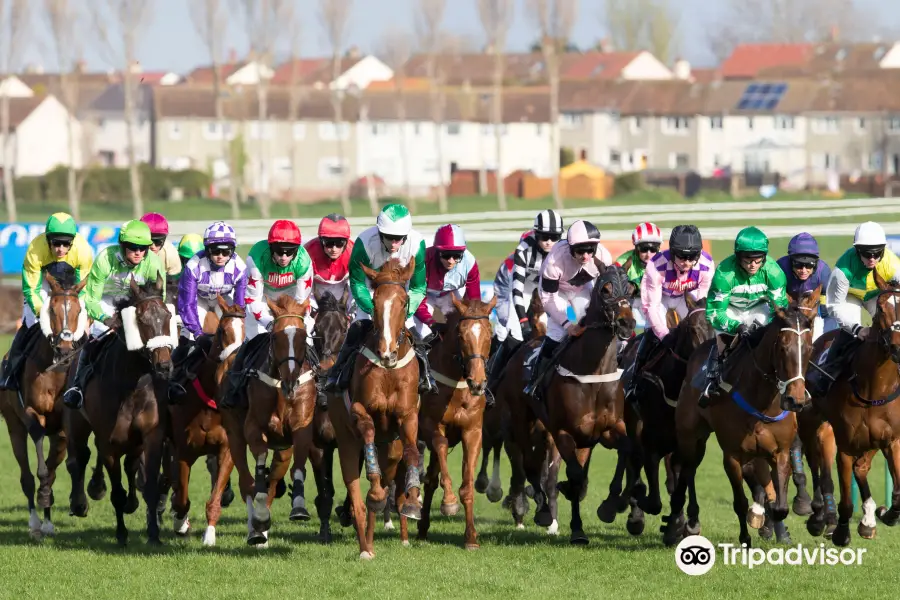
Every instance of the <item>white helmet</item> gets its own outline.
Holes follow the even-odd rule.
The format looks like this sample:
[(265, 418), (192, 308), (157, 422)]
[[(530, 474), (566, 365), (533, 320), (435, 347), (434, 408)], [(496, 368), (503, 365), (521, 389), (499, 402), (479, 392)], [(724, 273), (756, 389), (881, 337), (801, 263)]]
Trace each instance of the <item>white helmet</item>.
[(885, 246), (887, 243), (885, 232), (881, 225), (872, 221), (861, 223), (856, 229), (853, 244), (855, 246)]
[(408, 209), (404, 206), (399, 204), (387, 204), (377, 218), (376, 223), (378, 231), (382, 234), (388, 235), (405, 236), (409, 234), (412, 229), (412, 223), (411, 216)]

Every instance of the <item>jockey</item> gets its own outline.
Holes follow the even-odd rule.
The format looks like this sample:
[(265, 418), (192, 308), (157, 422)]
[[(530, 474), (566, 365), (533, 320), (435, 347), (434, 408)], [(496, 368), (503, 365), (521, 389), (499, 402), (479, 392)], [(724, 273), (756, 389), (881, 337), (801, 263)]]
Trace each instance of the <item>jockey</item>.
[[(353, 247), (353, 243), (350, 239), (351, 235), (351, 229), (348, 222), (343, 216), (336, 214), (329, 214), (321, 220), (318, 229), (318, 237), (310, 240), (305, 244), (305, 248), (311, 259), (314, 271), (313, 288), (314, 294), (311, 302), (315, 302), (315, 294), (328, 293), (340, 300), (349, 289), (349, 262)], [(348, 303), (348, 313), (349, 315), (352, 303)]]
[(488, 370), (489, 368), (487, 388), (492, 390), (503, 371), (504, 366), (508, 359), (519, 345), (519, 342), (509, 335), (513, 320), (518, 327), (518, 321), (514, 311), (511, 306), (511, 281), (514, 264), (514, 254), (510, 254), (499, 266), (493, 282), (493, 292), (497, 300), (495, 307), (497, 321), (493, 327), (493, 331)]
[(778, 259), (777, 263), (782, 269), (785, 274), (787, 283), (787, 293), (791, 296), (798, 297), (807, 292), (811, 292), (821, 285), (822, 289), (821, 301), (818, 313), (814, 319), (814, 328), (813, 340), (817, 339), (821, 334), (836, 328), (837, 324), (833, 319), (829, 318), (823, 323), (827, 286), (831, 273), (831, 268), (825, 261), (820, 259), (818, 244), (813, 236), (804, 232), (792, 237), (788, 245), (788, 254)]
[(700, 406), (705, 408), (713, 390), (721, 383), (719, 358), (723, 352), (726, 344), (723, 335), (749, 338), (756, 329), (769, 323), (774, 308), (786, 308), (788, 304), (785, 275), (776, 262), (768, 260), (768, 239), (762, 231), (755, 227), (746, 227), (737, 234), (734, 245), (734, 254), (721, 262), (715, 272), (707, 298), (706, 317), (716, 332), (716, 343), (712, 345), (707, 364), (707, 385), (700, 399)]
[(625, 391), (626, 399), (634, 393), (638, 379), (634, 375), (638, 373), (660, 341), (671, 348), (675, 337), (666, 325), (666, 312), (674, 308), (682, 319), (689, 313), (684, 296), (688, 293), (695, 302), (706, 297), (713, 278), (715, 264), (711, 256), (703, 250), (701, 234), (695, 225), (678, 225), (671, 231), (668, 249), (655, 255), (651, 260), (641, 280), (641, 303), (647, 322), (632, 368), (632, 376), (628, 381)]
[[(607, 264), (612, 264), (611, 254), (600, 242), (600, 233), (592, 223), (578, 219), (568, 228), (566, 241), (555, 245), (548, 255), (541, 268), (540, 296), (548, 318), (548, 330), (539, 353), (539, 364), (532, 369), (530, 381), (523, 392), (534, 397), (539, 382), (561, 340), (568, 334), (580, 335), (581, 328), (577, 321), (583, 317), (590, 302), (593, 283), (600, 273), (594, 259)], [(575, 322), (569, 320), (567, 310), (571, 306), (575, 314)]]
[(350, 260), (350, 290), (356, 305), (356, 315), (348, 331), (336, 362), (330, 371), (325, 390), (333, 392), (339, 388), (346, 389), (351, 369), (341, 378), (343, 367), (364, 341), (366, 335), (372, 326), (373, 288), (361, 265), (377, 270), (392, 258), (398, 259), (402, 265), (407, 265), (412, 258), (415, 262), (414, 272), (408, 284), (407, 328), (427, 337), (415, 340), (414, 349), (421, 363), (419, 389), (430, 393), (436, 389), (428, 371), (427, 355), (428, 345), (433, 338), (429, 327), (423, 324), (420, 328), (415, 328), (412, 317), (426, 294), (426, 248), (424, 238), (412, 228), (411, 216), (405, 205), (391, 204), (385, 206), (377, 218), (376, 226), (368, 228), (357, 237)]
[(162, 295), (165, 296), (165, 270), (157, 254), (148, 251), (152, 243), (150, 229), (143, 221), (132, 220), (123, 224), (120, 230), (117, 245), (110, 246), (99, 253), (89, 273), (86, 288), (86, 306), (88, 315), (93, 321), (90, 333), (92, 340), (80, 352), (73, 385), (63, 395), (64, 404), (71, 409), (79, 409), (83, 401), (81, 389), (92, 368), (93, 352), (99, 344), (92, 343), (93, 339), (105, 334), (114, 322), (116, 303), (130, 296), (130, 285), (132, 280), (139, 285), (162, 279)]
[[(31, 241), (26, 251), (22, 269), (22, 290), (24, 299), (21, 325), (17, 331), (10, 347), (8, 357), (3, 360), (0, 376), (0, 389), (14, 389), (16, 384), (14, 376), (20, 366), (27, 332), (36, 322), (50, 288), (43, 279), (43, 273), (49, 273), (62, 284), (76, 285), (90, 272), (93, 259), (92, 249), (85, 239), (77, 233), (77, 227), (73, 218), (67, 213), (54, 213), (47, 219), (44, 232)], [(59, 278), (65, 275), (74, 276), (68, 281)], [(83, 289), (80, 296), (85, 297)]]
[(204, 240), (203, 236), (193, 233), (183, 235), (177, 248), (179, 259), (183, 270), (187, 262), (196, 254), (204, 249)]
[[(615, 264), (624, 268), (630, 259), (631, 263), (627, 271), (627, 278), (634, 284), (636, 288), (640, 289), (643, 276), (649, 262), (659, 252), (662, 241), (662, 235), (660, 229), (653, 223), (646, 222), (638, 224), (632, 234), (633, 250), (628, 250), (616, 259)], [(643, 307), (640, 299), (635, 299), (632, 304), (634, 309), (643, 314)]]
[(164, 216), (158, 213), (147, 213), (139, 219), (148, 225), (150, 229), (152, 240), (151, 250), (159, 257), (164, 267), (166, 274), (170, 276), (180, 275), (182, 267), (181, 262), (178, 258), (178, 252), (171, 242), (166, 240), (169, 233), (169, 226), (167, 221)]
[[(514, 253), (513, 282), (512, 294), (515, 313), (518, 323), (510, 327), (510, 335), (519, 343), (531, 337), (531, 326), (527, 317), (528, 304), (539, 280), (543, 261), (554, 246), (561, 239), (563, 232), (563, 220), (554, 210), (543, 210), (535, 217), (533, 230), (521, 240)], [(515, 320), (511, 312), (509, 323), (512, 325)]]
[(859, 344), (868, 337), (870, 328), (861, 326), (863, 309), (874, 317), (877, 310), (877, 299), (879, 291), (873, 276), (876, 271), (885, 282), (900, 280), (900, 259), (888, 247), (884, 230), (879, 224), (870, 221), (861, 224), (856, 228), (853, 244), (838, 260), (827, 284), (826, 298), (828, 310), (841, 329), (828, 351), (825, 362), (808, 371), (807, 387), (811, 395), (824, 398), (834, 380), (838, 377)]
[[(433, 314), (436, 307), (444, 316), (456, 310), (451, 301), (451, 294), (468, 300), (481, 299), (480, 274), (476, 259), (467, 249), (463, 231), (458, 225), (447, 224), (438, 228), (435, 234), (433, 245), (426, 250), (425, 260), (426, 270), (426, 293), (414, 315), (414, 328), (419, 338), (424, 340), (432, 331), (442, 335), (445, 331), (445, 323), (436, 323)], [(435, 386), (434, 379), (428, 372), (429, 386)]]
[[(247, 372), (244, 368), (245, 359), (254, 357), (268, 339), (268, 335), (259, 335), (271, 330), (274, 319), (267, 305), (267, 300), (274, 300), (283, 295), (290, 294), (298, 302), (303, 303), (310, 297), (313, 283), (313, 268), (309, 255), (303, 247), (300, 230), (294, 222), (289, 220), (276, 220), (270, 229), (267, 238), (254, 244), (249, 253), (246, 262), (246, 297), (244, 303), (246, 315), (245, 335), (247, 342), (242, 345), (229, 372), (231, 379), (230, 393), (223, 398), (223, 406), (232, 407), (246, 380)], [(311, 345), (312, 320), (307, 313), (304, 317), (307, 333), (307, 342)]]

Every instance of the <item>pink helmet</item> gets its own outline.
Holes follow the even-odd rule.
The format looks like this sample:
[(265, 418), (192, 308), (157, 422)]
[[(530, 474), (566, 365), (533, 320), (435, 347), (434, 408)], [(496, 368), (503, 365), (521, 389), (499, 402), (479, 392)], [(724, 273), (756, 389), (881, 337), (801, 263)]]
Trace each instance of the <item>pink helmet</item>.
[(641, 243), (651, 243), (662, 244), (663, 240), (659, 227), (652, 223), (645, 222), (637, 225), (637, 226), (632, 234), (632, 241), (635, 246)]
[(168, 235), (169, 231), (168, 223), (165, 217), (158, 213), (148, 213), (141, 217), (140, 221), (146, 224), (149, 228), (152, 235)]
[(441, 226), (436, 232), (433, 245), (439, 250), (466, 250), (466, 243), (462, 229), (458, 225), (449, 224)]
[(576, 246), (584, 244), (598, 244), (600, 241), (600, 232), (591, 222), (579, 219), (572, 223), (567, 232), (567, 241), (569, 246)]

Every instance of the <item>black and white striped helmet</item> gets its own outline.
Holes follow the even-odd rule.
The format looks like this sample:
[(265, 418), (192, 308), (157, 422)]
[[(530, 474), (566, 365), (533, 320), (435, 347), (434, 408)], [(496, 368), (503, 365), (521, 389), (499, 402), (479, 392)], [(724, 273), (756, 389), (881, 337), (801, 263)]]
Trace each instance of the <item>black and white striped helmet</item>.
[(561, 216), (553, 210), (543, 210), (535, 216), (534, 225), (534, 232), (563, 234), (563, 221)]

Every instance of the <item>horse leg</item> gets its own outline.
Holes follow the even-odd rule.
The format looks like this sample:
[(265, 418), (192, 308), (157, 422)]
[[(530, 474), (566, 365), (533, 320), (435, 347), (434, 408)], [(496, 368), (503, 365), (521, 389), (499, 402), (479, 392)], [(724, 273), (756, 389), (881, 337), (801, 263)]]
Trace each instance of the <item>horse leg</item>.
[(213, 547), (216, 543), (216, 526), (221, 515), (224, 494), (229, 482), (234, 463), (227, 445), (222, 443), (219, 448), (217, 464), (217, 477), (212, 488), (209, 500), (206, 505), (207, 527), (204, 533), (202, 542), (204, 546)]
[(551, 524), (547, 527), (547, 534), (555, 536), (559, 534), (558, 511), (558, 501), (559, 491), (557, 486), (560, 463), (560, 455), (551, 438), (548, 442), (548, 456), (546, 478), (543, 485), (552, 520)]
[[(89, 507), (84, 485), (85, 472), (90, 460), (91, 452), (88, 445), (88, 440), (91, 433), (90, 425), (79, 411), (67, 410), (64, 416), (67, 444), (66, 468), (70, 475), (72, 486), (70, 496), (70, 515), (83, 518), (87, 516)], [(98, 451), (98, 466), (101, 470), (101, 481), (103, 465), (99, 462), (102, 456)]]
[[(392, 519), (392, 510), (396, 510), (398, 504), (396, 499), (402, 495), (402, 488), (398, 488), (396, 484), (396, 480), (392, 480), (387, 490), (387, 496), (385, 506), (382, 512), (384, 522), (383, 527), (385, 531), (393, 531), (394, 527)], [(424, 452), (420, 449), (420, 456), (424, 461)], [(401, 517), (401, 521), (405, 521), (405, 517)], [(421, 473), (425, 469), (420, 469)]]
[(629, 500), (630, 512), (626, 521), (626, 529), (632, 535), (637, 536), (642, 534), (645, 526), (645, 518), (644, 511), (640, 508), (640, 504), (646, 497), (646, 486), (641, 479), (640, 475), (643, 468), (643, 453), (637, 451), (637, 444), (632, 443), (632, 451), (629, 456), (629, 462), (626, 468), (626, 487), (629, 491)]
[(104, 468), (100, 457), (99, 452), (93, 469), (92, 474), (87, 486), (87, 493), (91, 500), (99, 501), (103, 500), (106, 494), (107, 490), (104, 473)]
[(482, 438), (480, 429), (471, 428), (463, 431), (462, 437), (463, 451), (463, 463), (462, 484), (459, 490), (459, 495), (464, 505), (466, 522), (465, 535), (465, 549), (474, 550), (479, 548), (474, 518), (474, 488), (475, 464), (481, 448)]
[(696, 453), (694, 467), (689, 474), (689, 478), (687, 482), (688, 497), (687, 518), (685, 526), (685, 533), (688, 535), (699, 535), (701, 531), (701, 526), (699, 518), (699, 514), (700, 510), (696, 490), (696, 472), (705, 457), (706, 446), (705, 441), (698, 445)]
[(475, 491), (484, 495), (486, 491), (490, 481), (487, 474), (487, 469), (493, 447), (492, 446), (492, 439), (486, 427), (482, 432), (483, 439), (482, 439), (484, 451), (483, 450), (480, 467), (475, 483)]
[(317, 493), (314, 501), (320, 521), (320, 527), (318, 535), (319, 542), (330, 543), (332, 539), (330, 524), (330, 515), (333, 504), (334, 491), (332, 477), (333, 464), (332, 464), (334, 448), (330, 445), (323, 449), (314, 446), (311, 450), (309, 458), (315, 481)]
[[(832, 536), (832, 540), (836, 546), (848, 546), (851, 539), (849, 525), (853, 512), (852, 491), (853, 465), (854, 457), (839, 450), (838, 455), (838, 475), (840, 490), (840, 501), (838, 507), (838, 522)], [(828, 470), (824, 467), (823, 471)]]
[(536, 506), (533, 522), (537, 525), (543, 527), (550, 527), (553, 520), (548, 503), (546, 492), (543, 488), (543, 474), (545, 466), (548, 462), (548, 434), (540, 433), (540, 439), (525, 447), (523, 464), (526, 478), (530, 484)]
[[(279, 494), (278, 490), (283, 485), (283, 481), (290, 467), (292, 455), (292, 448), (282, 450), (274, 450), (271, 466), (266, 472), (267, 476), (265, 482), (267, 486), (267, 490), (265, 494), (265, 511), (264, 516), (267, 516), (268, 522), (264, 528), (257, 530), (261, 531), (266, 541), (257, 547), (264, 548), (268, 547), (269, 531), (271, 527), (271, 506), (274, 500)], [(254, 502), (254, 514), (257, 514), (257, 501), (260, 499), (258, 494)]]
[(128, 490), (126, 502), (124, 510), (126, 514), (133, 514), (139, 506), (138, 490), (144, 491), (144, 484), (138, 486), (137, 481), (139, 478), (143, 478), (142, 472), (143, 468), (143, 452), (134, 452), (124, 457), (124, 471), (128, 486)]
[(659, 479), (659, 466), (661, 458), (658, 452), (654, 449), (649, 449), (645, 447), (644, 462), (643, 466), (647, 477), (649, 492), (644, 498), (638, 500), (638, 506), (645, 512), (654, 515), (659, 515), (662, 509), (661, 494)]
[(900, 518), (900, 484), (898, 484), (898, 474), (900, 474), (900, 440), (894, 440), (888, 447), (883, 450), (886, 462), (886, 467), (889, 471), (892, 477), (893, 485), (891, 492), (891, 504), (890, 508), (882, 506), (877, 509), (876, 516), (887, 526), (895, 526)]
[(362, 450), (360, 441), (353, 437), (338, 444), (339, 461), (343, 480), (348, 494), (349, 512), (354, 522), (357, 534), (361, 560), (368, 560), (374, 558), (374, 548), (368, 546), (365, 536), (366, 518), (366, 508), (362, 498), (359, 481), (360, 475), (360, 467), (359, 463), (361, 450)]
[(172, 504), (175, 535), (186, 536), (190, 532), (191, 526), (189, 519), (190, 502), (189, 495), (189, 485), (191, 468), (195, 458), (187, 455), (187, 449), (177, 448), (175, 457), (176, 463), (176, 482)]
[(445, 426), (439, 422), (435, 428), (432, 440), (433, 453), (437, 455), (437, 458), (440, 469), (440, 482), (443, 492), (443, 496), (440, 508), (441, 514), (445, 516), (454, 516), (460, 511), (460, 504), (454, 493), (452, 481), (447, 463), (448, 447), (448, 441), (445, 435)]
[(528, 510), (528, 501), (524, 489), (525, 480), (524, 459), (524, 454), (520, 445), (517, 441), (512, 440), (508, 440), (504, 445), (510, 464), (511, 469), (509, 499), (510, 501), (509, 506), (513, 520), (517, 529), (524, 529), (524, 517)]
[(672, 460), (673, 454), (671, 453), (664, 457), (666, 476), (665, 485), (668, 495), (670, 496), (674, 493), (676, 477), (676, 474), (672, 464)]
[(125, 489), (122, 483), (121, 457), (119, 453), (114, 451), (110, 448), (97, 448), (103, 457), (104, 465), (107, 471), (111, 488), (110, 497), (116, 516), (116, 537), (118, 544), (122, 547), (127, 546), (128, 534), (124, 519), (125, 509), (125, 503), (127, 498)]
[[(751, 517), (748, 513), (748, 501), (743, 488), (743, 471), (741, 461), (736, 457), (726, 452), (723, 456), (723, 466), (732, 487), (733, 497), (733, 509), (739, 521), (740, 526), (739, 543), (744, 544), (749, 548), (751, 544), (751, 538), (748, 531), (748, 521)], [(758, 529), (764, 516), (764, 510), (762, 506), (755, 505), (759, 512), (754, 509), (754, 515), (759, 516), (760, 522), (754, 527)]]
[(48, 485), (50, 489), (49, 500), (49, 505), (44, 508), (44, 518), (41, 528), (41, 533), (45, 536), (49, 537), (55, 535), (55, 528), (52, 522), (51, 513), (54, 502), (54, 495), (52, 489), (55, 483), (58, 466), (63, 463), (66, 453), (67, 441), (65, 432), (61, 431), (51, 436), (49, 448), (50, 454), (47, 461), (48, 475)]
[(493, 503), (500, 501), (503, 496), (503, 490), (500, 476), (501, 454), (503, 442), (502, 438), (493, 441), (493, 452), (492, 469), (490, 481), (485, 492), (489, 501)]
[(574, 545), (586, 545), (590, 542), (583, 530), (583, 525), (580, 510), (580, 505), (585, 495), (587, 484), (587, 479), (586, 475), (589, 469), (592, 452), (591, 448), (575, 449), (576, 459), (574, 465), (567, 461), (566, 466), (567, 482), (570, 487), (570, 494), (566, 497), (570, 500), (572, 513), (570, 527), (571, 531), (570, 538), (570, 543)]
[(872, 497), (868, 481), (868, 474), (870, 470), (872, 460), (877, 451), (877, 449), (866, 451), (861, 458), (855, 462), (854, 469), (854, 475), (858, 484), (863, 512), (863, 516), (858, 526), (858, 532), (861, 537), (865, 539), (873, 539), (876, 534), (876, 504)]
[(622, 481), (624, 477), (627, 463), (627, 449), (626, 445), (630, 443), (628, 439), (624, 436), (618, 439), (620, 439), (617, 449), (617, 460), (615, 470), (609, 486), (609, 490), (607, 498), (603, 500), (597, 510), (597, 514), (601, 521), (608, 523), (614, 522), (617, 513), (625, 510), (627, 503), (623, 507), (623, 499), (622, 495), (623, 487)]
[(420, 476), (419, 465), (421, 454), (417, 445), (418, 425), (418, 416), (414, 408), (401, 419), (401, 436), (403, 452), (403, 459), (406, 464), (406, 474), (403, 492), (405, 499), (403, 506), (399, 507), (400, 515), (417, 520), (421, 519), (422, 507), (420, 499)]
[(292, 495), (292, 508), (288, 519), (294, 521), (307, 521), (311, 518), (306, 507), (305, 494), (306, 463), (313, 445), (313, 430), (310, 425), (293, 431), (292, 438), (294, 465)]
[(37, 474), (39, 485), (37, 492), (37, 507), (43, 509), (49, 508), (51, 489), (48, 481), (49, 477), (49, 473), (44, 453), (44, 440), (46, 436), (46, 430), (35, 417), (32, 416), (27, 430), (35, 448), (37, 464)]
[(430, 526), (430, 512), (435, 492), (439, 484), (440, 478), (440, 469), (437, 452), (431, 452), (424, 482), (424, 492), (422, 512), (422, 517), (418, 524), (418, 530), (417, 539), (425, 541), (427, 537)]
[(32, 538), (40, 540), (42, 536), (41, 529), (42, 524), (37, 512), (35, 502), (35, 495), (36, 489), (34, 476), (31, 472), (28, 453), (28, 433), (24, 425), (15, 414), (3, 415), (6, 421), (14, 455), (20, 469), (20, 484), (22, 491), (26, 498), (29, 512), (29, 532)]
[(790, 511), (788, 502), (789, 486), (792, 476), (792, 469), (790, 451), (789, 449), (777, 453), (769, 464), (771, 471), (775, 494), (775, 498), (766, 498), (770, 502), (775, 501), (768, 507), (772, 513), (772, 517), (776, 523), (780, 523), (786, 519)]
[(148, 544), (160, 544), (160, 525), (159, 510), (160, 500), (164, 501), (165, 497), (161, 492), (160, 474), (164, 452), (165, 432), (164, 428), (160, 425), (144, 436), (145, 462), (145, 481), (143, 493), (147, 514), (147, 526)]
[(824, 422), (816, 430), (819, 466), (820, 483), (825, 510), (825, 524), (824, 537), (830, 540), (837, 525), (837, 510), (834, 498), (834, 481), (831, 467), (836, 463), (837, 447), (832, 428), (830, 423)]

